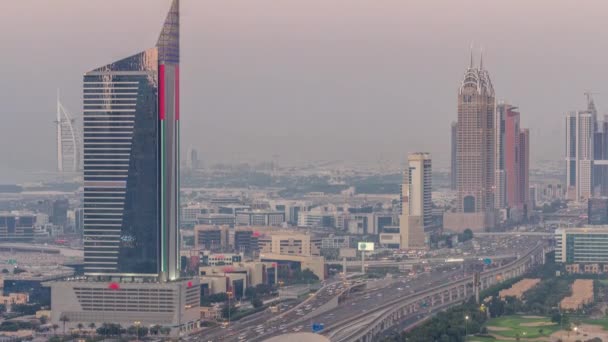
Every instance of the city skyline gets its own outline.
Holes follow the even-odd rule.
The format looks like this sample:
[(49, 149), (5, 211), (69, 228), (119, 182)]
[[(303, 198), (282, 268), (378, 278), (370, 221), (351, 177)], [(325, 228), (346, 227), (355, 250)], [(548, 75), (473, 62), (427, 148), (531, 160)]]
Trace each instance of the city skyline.
[[(433, 153), (436, 169), (449, 166), (449, 123), (453, 118), (453, 91), (471, 40), (486, 50), (486, 63), (492, 66), (493, 78), (502, 86), (499, 93), (528, 114), (522, 125), (528, 127), (539, 143), (531, 153), (532, 164), (540, 158), (563, 161), (563, 151), (554, 140), (564, 135), (563, 120), (555, 118), (581, 106), (580, 94), (589, 89), (602, 92), (601, 74), (593, 71), (603, 63), (605, 53), (593, 45), (585, 63), (569, 51), (581, 50), (581, 42), (574, 38), (592, 33), (603, 35), (607, 31), (590, 20), (574, 28), (560, 19), (569, 14), (575, 23), (577, 17), (593, 17), (606, 5), (597, 2), (575, 12), (564, 2), (526, 4), (528, 10), (516, 23), (500, 18), (514, 10), (510, 6), (473, 1), (470, 13), (448, 3), (443, 5), (467, 19), (484, 10), (488, 21), (494, 19), (501, 32), (480, 32), (475, 24), (463, 19), (448, 32), (432, 37), (411, 33), (419, 22), (408, 13), (432, 11), (433, 5), (416, 2), (408, 6), (393, 4), (380, 6), (369, 3), (354, 5), (312, 2), (287, 5), (262, 0), (255, 9), (251, 4), (238, 4), (252, 11), (248, 14), (235, 12), (236, 3), (186, 2), (184, 23), (190, 33), (185, 38), (193, 47), (184, 51), (184, 64), (191, 72), (182, 81), (191, 86), (193, 94), (201, 93), (200, 102), (184, 101), (183, 110), (192, 113), (193, 125), (183, 130), (184, 145), (196, 147), (203, 161), (270, 160), (276, 153), (282, 161), (330, 159), (377, 162), (379, 157), (375, 151), (382, 151), (382, 157), (396, 165), (405, 164), (403, 151), (425, 150)], [(54, 169), (53, 146), (48, 145), (53, 133), (49, 126), (56, 87), (62, 88), (67, 108), (78, 109), (81, 94), (73, 82), (88, 68), (81, 60), (92, 60), (103, 64), (103, 55), (117, 57), (129, 52), (122, 44), (101, 43), (94, 46), (82, 39), (83, 35), (98, 37), (101, 20), (110, 20), (114, 32), (128, 27), (134, 38), (124, 37), (131, 44), (143, 47), (163, 10), (163, 1), (149, 1), (144, 8), (141, 1), (120, 2), (126, 13), (141, 6), (141, 25), (134, 27), (126, 15), (102, 8), (86, 16), (91, 25), (85, 25), (77, 16), (95, 5), (62, 0), (55, 6), (37, 6), (27, 0), (11, 6), (7, 21), (1, 25), (16, 25), (11, 19), (27, 9), (44, 24), (52, 17), (63, 18), (80, 27), (79, 32), (69, 32), (67, 26), (50, 26), (43, 36), (41, 30), (24, 30), (5, 42), (8, 63), (14, 66), (2, 81), (9, 91), (3, 97), (7, 114), (16, 118), (0, 135), (5, 147), (27, 123), (39, 143), (15, 147), (19, 153), (5, 149), (1, 152), (12, 159), (5, 169), (36, 171)], [(56, 57), (63, 51), (75, 49), (82, 46), (73, 63), (64, 63)], [(26, 83), (38, 101), (26, 104), (17, 95), (23, 92)], [(426, 139), (417, 132), (436, 124), (434, 139)], [(232, 132), (232, 137), (220, 148), (209, 148), (210, 144)], [(337, 11), (343, 11), (343, 28), (333, 23), (330, 16)], [(27, 82), (29, 71), (46, 75), (37, 83)], [(379, 17), (385, 18), (385, 24), (363, 29), (365, 23), (375, 22)], [(528, 31), (522, 40), (505, 39), (503, 31), (514, 37)], [(558, 76), (564, 85), (550, 88)], [(230, 122), (242, 122), (242, 128), (232, 129)], [(30, 51), (26, 58), (16, 56), (18, 51)], [(605, 101), (600, 93), (595, 101), (601, 106)], [(45, 41), (31, 44), (38, 37), (48, 37)], [(244, 25), (257, 28), (252, 30), (238, 30)], [(308, 21), (317, 23), (317, 28), (309, 29)], [(37, 59), (43, 50), (49, 58)], [(273, 122), (270, 126), (261, 126), (259, 122)], [(526, 86), (521, 87), (521, 79), (528, 79)], [(447, 19), (443, 25), (453, 24), (452, 19)], [(544, 63), (536, 63), (542, 54)], [(542, 37), (543, 44), (534, 45)]]

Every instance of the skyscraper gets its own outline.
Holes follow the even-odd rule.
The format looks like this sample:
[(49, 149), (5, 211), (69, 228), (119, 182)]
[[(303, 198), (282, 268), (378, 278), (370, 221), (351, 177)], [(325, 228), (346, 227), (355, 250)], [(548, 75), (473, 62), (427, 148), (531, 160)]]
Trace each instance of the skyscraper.
[(84, 126), (84, 220), (85, 274), (102, 277), (128, 275), (155, 277), (163, 281), (174, 280), (179, 276), (178, 244), (179, 172), (179, 24), (178, 1), (173, 2), (155, 47), (85, 73), (83, 90)]
[(57, 170), (60, 172), (77, 172), (81, 171), (82, 163), (81, 159), (82, 151), (82, 142), (81, 131), (78, 127), (74, 118), (67, 110), (60, 101), (59, 91), (57, 95), (56, 114), (56, 131), (57, 165)]
[(595, 105), (590, 100), (587, 110), (570, 112), (566, 116), (566, 138), (567, 190), (568, 198), (578, 201), (587, 199), (593, 195), (594, 136), (597, 123)]
[(529, 193), (529, 131), (520, 127), (520, 114), (514, 106), (504, 103), (499, 103), (496, 108), (496, 120), (495, 139), (496, 143), (495, 198), (495, 202), (496, 208), (516, 208), (525, 209), (528, 203)]
[(156, 46), (134, 55), (85, 73), (83, 93), (84, 118), (84, 258), (86, 279), (51, 283), (51, 321), (59, 325), (65, 316), (69, 321), (68, 327), (91, 323), (117, 323), (127, 327), (135, 320), (143, 326), (160, 325), (169, 328), (174, 337), (197, 328), (197, 323), (200, 319), (200, 284), (198, 279), (180, 279), (178, 215), (179, 203), (179, 0), (173, 0)]
[(402, 212), (400, 218), (400, 230), (401, 240), (400, 245), (402, 249), (415, 248), (426, 248), (425, 235), (425, 229), (431, 225), (432, 221), (432, 200), (431, 196), (432, 186), (432, 166), (430, 154), (418, 152), (416, 153), (411, 153), (408, 158), (408, 166), (404, 173), (404, 179), (402, 187)]
[(453, 191), (457, 189), (457, 132), (458, 130), (456, 122), (452, 122), (451, 127), (451, 162), (450, 183), (450, 187)]
[(470, 64), (465, 73), (458, 95), (457, 150), (457, 204), (455, 213), (450, 213), (444, 217), (444, 227), (458, 231), (468, 228), (479, 231), (494, 226), (494, 180), (495, 176), (494, 153), (495, 148), (494, 143), (495, 96), (493, 86), (488, 71), (483, 68), (483, 59), (481, 59), (479, 67), (474, 67), (472, 54)]

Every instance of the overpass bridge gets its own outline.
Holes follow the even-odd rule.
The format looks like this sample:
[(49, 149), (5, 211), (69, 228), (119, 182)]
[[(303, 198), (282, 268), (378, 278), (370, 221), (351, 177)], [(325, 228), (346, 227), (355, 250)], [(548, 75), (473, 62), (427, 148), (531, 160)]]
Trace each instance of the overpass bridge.
[(404, 298), (400, 298), (389, 302), (377, 309), (353, 316), (327, 328), (326, 335), (333, 341), (373, 342), (374, 338), (384, 331), (397, 325), (402, 321), (422, 312), (429, 313), (440, 309), (459, 304), (474, 296), (478, 297), (480, 291), (506, 280), (521, 276), (529, 270), (545, 263), (545, 254), (547, 250), (542, 244), (538, 245), (519, 258), (503, 266), (470, 276), (462, 279), (425, 290)]
[(548, 232), (477, 232), (476, 234), (475, 232), (475, 237), (494, 236), (532, 236), (553, 237), (554, 235), (555, 234)]
[[(462, 256), (456, 257), (450, 256), (419, 259), (409, 259), (400, 261), (390, 260), (365, 260), (365, 268), (400, 266), (408, 266), (428, 264), (447, 263), (462, 263), (468, 261), (481, 261), (487, 258), (494, 260), (499, 260), (516, 258), (518, 254), (501, 254), (503, 255), (481, 256)], [(352, 260), (346, 262), (347, 268), (356, 268), (360, 270), (362, 264), (361, 260)], [(327, 261), (326, 264), (337, 264), (344, 265), (344, 262), (332, 261)]]

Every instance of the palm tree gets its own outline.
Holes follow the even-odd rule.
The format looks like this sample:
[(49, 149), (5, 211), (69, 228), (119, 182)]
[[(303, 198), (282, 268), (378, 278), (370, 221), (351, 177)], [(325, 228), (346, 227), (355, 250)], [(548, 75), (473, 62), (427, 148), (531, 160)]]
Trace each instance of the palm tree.
[(63, 335), (65, 335), (65, 331), (66, 323), (70, 321), (69, 317), (66, 316), (68, 315), (63, 314), (60, 316), (60, 320), (63, 324)]
[(81, 323), (78, 323), (77, 326), (79, 333), (80, 336), (82, 334), (82, 330), (84, 327), (85, 326)]
[(92, 322), (92, 324), (91, 322), (88, 326), (92, 331), (92, 335), (94, 336), (96, 331), (95, 328), (96, 328), (96, 324)]
[(54, 332), (55, 337), (56, 335), (56, 331), (59, 327), (59, 325), (55, 324), (54, 325), (53, 323), (52, 328)]

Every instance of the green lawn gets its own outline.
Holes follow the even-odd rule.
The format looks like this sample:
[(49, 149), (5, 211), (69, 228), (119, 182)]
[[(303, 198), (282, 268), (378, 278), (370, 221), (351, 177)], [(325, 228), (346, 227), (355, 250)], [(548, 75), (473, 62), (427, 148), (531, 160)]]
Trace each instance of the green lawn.
[[(514, 338), (518, 336), (522, 338), (534, 338), (548, 336), (559, 329), (559, 325), (555, 324), (539, 326), (524, 326), (521, 324), (532, 323), (550, 323), (549, 318), (525, 318), (521, 316), (506, 316), (492, 319), (487, 324), (488, 328), (488, 332), (500, 336)], [(509, 330), (496, 331), (498, 330), (493, 330), (489, 327), (495, 327), (506, 328)], [(542, 328), (542, 334), (540, 331)]]
[(588, 324), (601, 326), (603, 329), (608, 331), (608, 318), (604, 318), (600, 319), (582, 319), (582, 322)]

